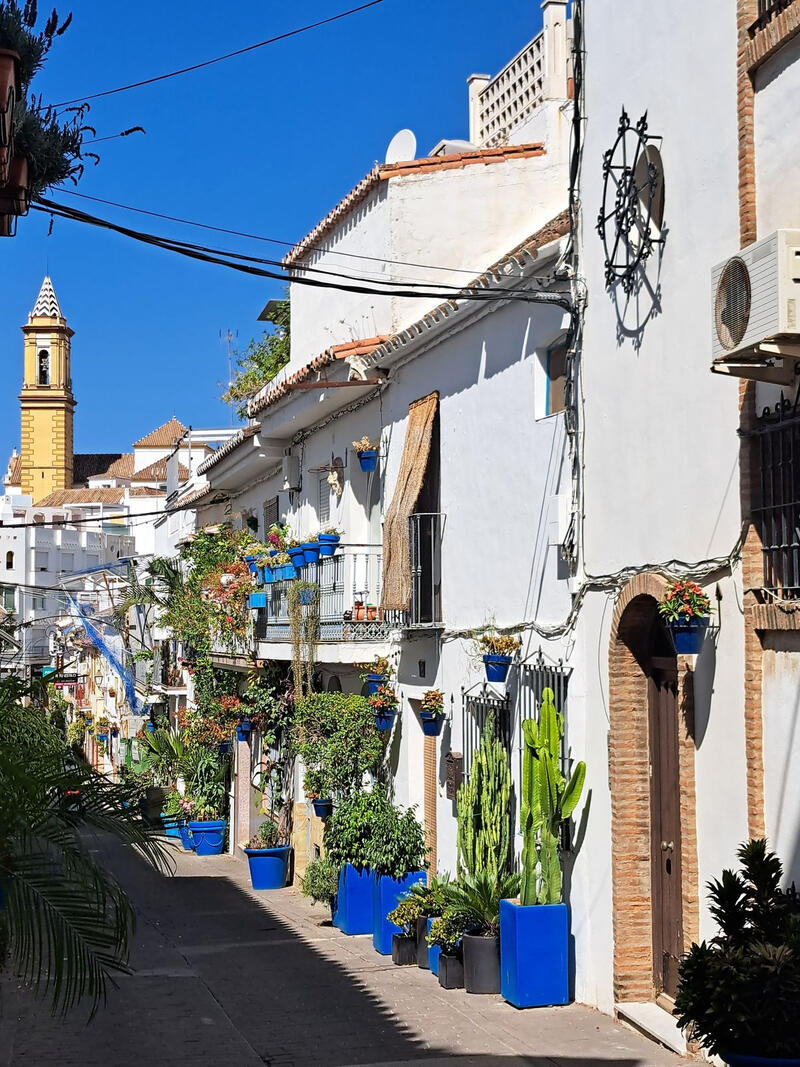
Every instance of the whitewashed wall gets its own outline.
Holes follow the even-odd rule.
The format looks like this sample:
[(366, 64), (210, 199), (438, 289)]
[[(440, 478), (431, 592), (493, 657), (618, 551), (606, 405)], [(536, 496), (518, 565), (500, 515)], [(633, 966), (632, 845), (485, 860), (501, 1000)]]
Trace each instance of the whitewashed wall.
[(755, 110), (755, 145), (758, 236), (763, 237), (780, 228), (795, 228), (800, 226), (800, 200), (797, 195), (797, 178), (800, 167), (800, 139), (796, 134), (796, 104), (800, 90), (800, 38), (796, 38), (785, 46), (758, 70), (756, 81)]

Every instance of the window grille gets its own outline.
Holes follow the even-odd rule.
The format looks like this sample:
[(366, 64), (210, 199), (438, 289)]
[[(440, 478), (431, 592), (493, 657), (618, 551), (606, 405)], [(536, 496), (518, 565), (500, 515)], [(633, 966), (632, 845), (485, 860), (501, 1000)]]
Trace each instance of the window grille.
[(330, 524), (330, 501), (331, 491), (327, 473), (320, 476), (318, 487), (318, 520), (321, 527), (323, 527)]
[(508, 696), (500, 696), (485, 685), (479, 688), (475, 687), (469, 690), (462, 690), (462, 733), (463, 779), (468, 781), (471, 771), (471, 767), (485, 731), (491, 722), (496, 735), (511, 757), (512, 737), (511, 710)]
[(525, 719), (537, 719), (544, 689), (549, 687), (553, 692), (556, 709), (564, 717), (564, 735), (562, 747), (562, 771), (566, 776), (569, 772), (569, 755), (567, 701), (568, 678), (571, 671), (560, 661), (553, 663), (546, 660), (541, 648), (532, 659), (521, 664), (519, 672), (517, 735), (520, 781), (522, 774), (522, 763), (524, 751), (522, 724)]
[(766, 410), (759, 420), (755, 434), (758, 462), (758, 477), (753, 504), (753, 519), (760, 532), (762, 544), (764, 587), (783, 599), (797, 599), (800, 595), (800, 413), (797, 406), (784, 398), (772, 411)]
[(266, 501), (263, 508), (264, 516), (264, 537), (265, 539), (271, 526), (275, 524), (279, 521), (279, 499), (277, 495)]

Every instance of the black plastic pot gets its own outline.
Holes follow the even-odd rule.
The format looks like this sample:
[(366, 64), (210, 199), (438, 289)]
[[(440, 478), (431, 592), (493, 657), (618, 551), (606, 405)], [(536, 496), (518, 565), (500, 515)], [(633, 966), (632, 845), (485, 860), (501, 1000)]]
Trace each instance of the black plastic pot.
[(455, 955), (449, 955), (443, 952), (439, 955), (439, 973), (438, 977), (440, 986), (446, 989), (459, 989), (464, 987), (464, 966), (460, 957)]
[(417, 966), (421, 969), (429, 969), (427, 934), (428, 928), (428, 916), (422, 916), (417, 919), (416, 930), (417, 958)]
[(392, 934), (392, 960), (394, 964), (401, 966), (407, 966), (414, 965), (417, 961), (417, 940), (415, 936), (408, 936), (404, 934)]
[(160, 787), (148, 787), (145, 791), (145, 796), (140, 803), (140, 807), (144, 821), (149, 825), (153, 827), (161, 827), (161, 813), (164, 800), (166, 796), (166, 790)]
[(500, 943), (499, 936), (464, 935), (462, 942), (464, 963), (464, 985), (467, 993), (484, 994), (496, 994), (500, 992)]

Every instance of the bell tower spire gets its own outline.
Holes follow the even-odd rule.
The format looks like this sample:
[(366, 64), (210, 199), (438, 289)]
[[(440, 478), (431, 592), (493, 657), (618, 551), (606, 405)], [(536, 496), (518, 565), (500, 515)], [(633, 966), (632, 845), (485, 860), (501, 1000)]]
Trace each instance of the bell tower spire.
[(68, 326), (49, 276), (45, 276), (35, 304), (22, 331), (24, 335), (24, 369), (22, 390), (20, 394), (21, 416), (21, 491), (32, 496), (34, 503), (58, 489), (71, 488), (73, 483), (73, 414), (76, 403), (72, 394), (70, 359), (72, 331)]

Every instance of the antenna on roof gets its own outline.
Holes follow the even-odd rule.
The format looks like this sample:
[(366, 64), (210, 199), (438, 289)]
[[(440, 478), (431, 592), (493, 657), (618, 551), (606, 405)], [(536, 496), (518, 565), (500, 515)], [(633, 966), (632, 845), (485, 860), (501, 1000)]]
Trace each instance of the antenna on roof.
[[(238, 354), (235, 344), (238, 338), (238, 330), (232, 330), (228, 329), (219, 331), (220, 343), (226, 345), (228, 372), (228, 380), (227, 389), (231, 389), (233, 374), (233, 357)], [(230, 409), (230, 424), (234, 427), (234, 403), (232, 400), (229, 405)]]
[(386, 152), (385, 162), (387, 165), (416, 159), (417, 143), (415, 135), (410, 129), (401, 129), (391, 140)]

